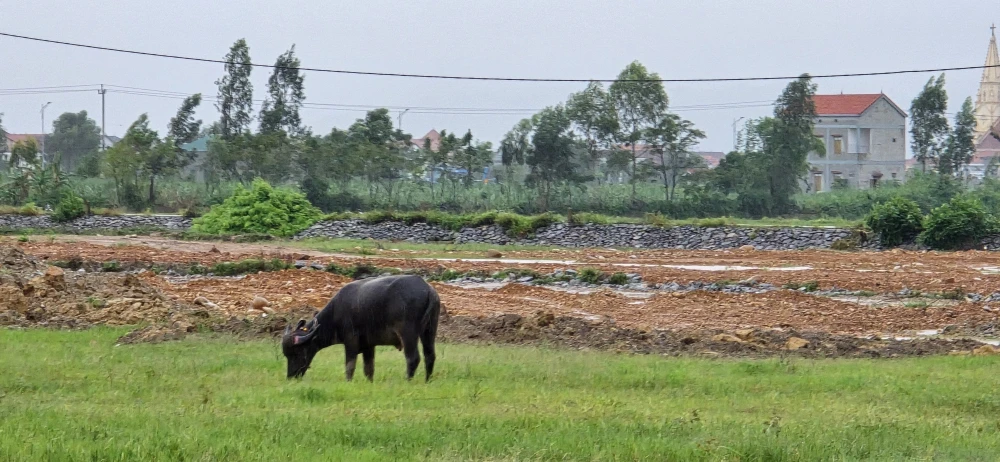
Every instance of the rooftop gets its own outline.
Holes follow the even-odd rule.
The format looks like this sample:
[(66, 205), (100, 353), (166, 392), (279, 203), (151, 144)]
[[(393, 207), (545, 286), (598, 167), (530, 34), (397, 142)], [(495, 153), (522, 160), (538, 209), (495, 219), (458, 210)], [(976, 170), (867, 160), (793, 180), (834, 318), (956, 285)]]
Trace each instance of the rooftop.
[(828, 116), (836, 115), (849, 116), (855, 116), (860, 115), (884, 94), (839, 94), (837, 95), (814, 95), (813, 98), (816, 108), (817, 115)]

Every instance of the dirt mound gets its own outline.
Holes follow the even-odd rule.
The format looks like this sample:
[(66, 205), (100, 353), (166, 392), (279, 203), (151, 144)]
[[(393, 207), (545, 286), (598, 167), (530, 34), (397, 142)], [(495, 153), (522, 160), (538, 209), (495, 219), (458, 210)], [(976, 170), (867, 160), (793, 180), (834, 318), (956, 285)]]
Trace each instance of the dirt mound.
[(0, 273), (0, 325), (66, 327), (71, 328), (95, 325), (128, 325), (144, 323), (166, 323), (177, 329), (192, 331), (196, 323), (208, 320), (219, 315), (201, 307), (194, 307), (171, 300), (158, 290), (131, 274), (65, 272), (60, 268), (46, 265), (14, 248), (0, 246), (0, 259), (3, 267)]
[(971, 340), (953, 340), (939, 339), (901, 340), (857, 337), (816, 332), (798, 332), (794, 330), (756, 329), (739, 330), (729, 333), (719, 330), (645, 330), (621, 327), (610, 321), (594, 321), (573, 317), (556, 317), (544, 311), (528, 318), (511, 314), (483, 318), (466, 316), (453, 317), (439, 329), (439, 336), (444, 341), (466, 343), (545, 345), (578, 349), (594, 349), (646, 354), (742, 357), (776, 357), (791, 356), (817, 358), (853, 357), (858, 358), (883, 358), (948, 354), (954, 352), (970, 352), (984, 344)]
[(248, 275), (241, 278), (204, 278), (175, 281), (170, 281), (151, 273), (144, 273), (140, 276), (144, 281), (168, 294), (175, 300), (189, 302), (200, 296), (218, 305), (226, 316), (246, 316), (256, 295), (268, 299), (271, 308), (280, 312), (294, 310), (304, 306), (323, 307), (336, 292), (352, 279), (322, 271), (304, 270), (287, 270), (285, 271)]

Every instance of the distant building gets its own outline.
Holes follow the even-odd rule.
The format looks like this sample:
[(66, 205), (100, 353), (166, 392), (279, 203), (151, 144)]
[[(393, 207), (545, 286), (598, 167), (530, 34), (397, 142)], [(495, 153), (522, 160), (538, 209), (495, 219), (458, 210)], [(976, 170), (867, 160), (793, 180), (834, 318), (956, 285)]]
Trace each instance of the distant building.
[(182, 176), (188, 177), (197, 182), (205, 182), (205, 161), (207, 157), (207, 145), (214, 135), (207, 135), (199, 138), (189, 143), (183, 144), (179, 147), (186, 151), (193, 153), (193, 160), (180, 172)]
[(884, 94), (814, 95), (817, 117), (815, 122), (814, 135), (824, 143), (826, 151), (824, 156), (814, 152), (809, 154), (807, 160), (810, 166), (810, 174), (806, 188), (812, 192), (825, 192), (839, 186), (862, 189), (874, 187), (885, 181), (905, 181), (906, 161), (906, 113)]
[[(36, 134), (14, 134), (8, 133), (6, 136), (6, 148), (1, 150), (0, 151), (0, 157), (3, 161), (5, 163), (9, 161), (11, 152), (15, 143), (21, 141), (25, 141), (29, 139), (34, 139), (39, 146), (39, 157), (41, 154), (41, 147), (43, 139), (46, 135)], [(22, 162), (21, 167), (27, 167), (28, 165)]]
[(439, 132), (432, 128), (429, 132), (422, 137), (416, 138), (411, 139), (411, 143), (417, 148), (421, 149), (424, 148), (426, 142), (430, 140), (430, 147), (432, 151), (437, 151), (440, 146), (441, 136)]
[(981, 180), (986, 172), (986, 168), (993, 158), (1000, 156), (1000, 141), (994, 134), (1000, 135), (1000, 66), (1000, 59), (996, 42), (995, 34), (991, 33), (985, 64), (976, 100), (975, 113), (977, 123), (974, 136), (976, 151), (972, 161), (970, 162), (967, 177), (973, 180)]

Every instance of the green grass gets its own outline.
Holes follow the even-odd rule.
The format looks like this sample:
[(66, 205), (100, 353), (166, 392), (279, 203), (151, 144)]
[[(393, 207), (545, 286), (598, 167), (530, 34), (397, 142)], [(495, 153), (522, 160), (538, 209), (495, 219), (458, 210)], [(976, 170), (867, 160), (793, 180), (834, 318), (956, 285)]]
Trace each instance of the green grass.
[(286, 381), (284, 360), (274, 341), (238, 342), (228, 338), (206, 338), (156, 345), (112, 346), (125, 330), (103, 328), (80, 332), (0, 330), (0, 459), (24, 461), (129, 460), (732, 460), (760, 461), (835, 460), (996, 460), (1000, 455), (1000, 398), (994, 391), (997, 357), (938, 357), (896, 360), (703, 360), (516, 347), (439, 346), (438, 369), (431, 384), (405, 382), (403, 355), (391, 348), (378, 350), (375, 383), (343, 381), (341, 347), (321, 351), (304, 381)]

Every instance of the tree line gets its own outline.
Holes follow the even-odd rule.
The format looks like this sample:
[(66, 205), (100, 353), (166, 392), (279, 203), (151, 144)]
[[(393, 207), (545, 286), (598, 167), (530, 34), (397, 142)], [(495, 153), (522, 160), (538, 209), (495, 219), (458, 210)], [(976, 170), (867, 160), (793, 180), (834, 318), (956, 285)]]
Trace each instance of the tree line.
[[(195, 154), (182, 146), (206, 135), (209, 139), (201, 168), (209, 191), (226, 182), (248, 184), (258, 177), (274, 184), (296, 184), (313, 204), (326, 211), (358, 209), (365, 203), (397, 204), (415, 189), (429, 193), (429, 207), (447, 207), (463, 195), (525, 192), (532, 203), (521, 205), (521, 212), (566, 211), (568, 197), (612, 184), (626, 195), (624, 213), (662, 212), (673, 216), (776, 216), (796, 213), (800, 208), (795, 198), (808, 171), (807, 154), (826, 151), (814, 134), (816, 85), (807, 73), (790, 82), (775, 102), (773, 116), (750, 120), (739, 134), (738, 148), (724, 157), (717, 168), (709, 170), (694, 149), (706, 135), (691, 122), (670, 111), (669, 98), (658, 75), (636, 61), (627, 65), (609, 86), (595, 81), (566, 99), (514, 124), (497, 146), (477, 139), (470, 133), (440, 132), (440, 143), (414, 144), (413, 136), (395, 127), (387, 108), (371, 110), (348, 127), (318, 134), (303, 123), (300, 113), (305, 101), (305, 80), (294, 46), (278, 57), (266, 85), (263, 103), (255, 109), (250, 48), (244, 39), (236, 41), (225, 56), (224, 74), (216, 81), (215, 107), (219, 119), (207, 125), (194, 117), (204, 98), (199, 93), (186, 98), (162, 134), (150, 126), (147, 114), (140, 115), (116, 144), (100, 152), (100, 129), (85, 111), (63, 114), (53, 122), (53, 133), (46, 137), (47, 167), (42, 168), (36, 143), (27, 139), (12, 146), (3, 201), (15, 203), (29, 199), (31, 184), (69, 178), (103, 178), (113, 184), (115, 203), (138, 210), (157, 204), (157, 182), (177, 176), (196, 161)], [(944, 115), (947, 101), (942, 76), (931, 80), (912, 104), (912, 145), (919, 161), (946, 175), (955, 175), (971, 158), (974, 125), (970, 98), (966, 100), (951, 130)], [(501, 161), (494, 172), (496, 183), (484, 187), (482, 171), (493, 166), (495, 155)], [(661, 200), (638, 193), (659, 186)]]

